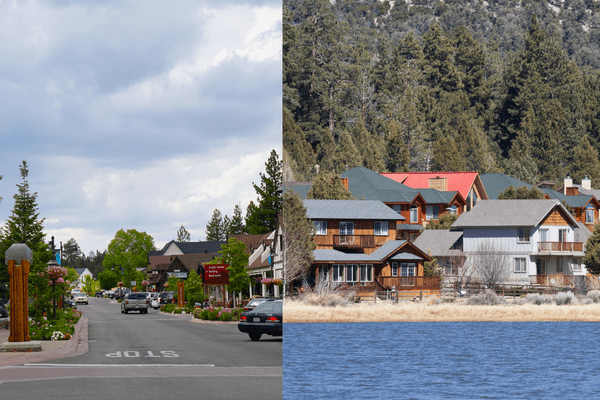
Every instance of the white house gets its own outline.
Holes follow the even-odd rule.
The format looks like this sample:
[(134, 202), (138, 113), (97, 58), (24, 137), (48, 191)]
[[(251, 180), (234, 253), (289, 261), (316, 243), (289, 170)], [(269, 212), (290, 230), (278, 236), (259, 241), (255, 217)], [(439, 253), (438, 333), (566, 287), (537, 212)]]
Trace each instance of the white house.
[(75, 269), (78, 275), (78, 279), (74, 282), (72, 282), (72, 286), (79, 288), (82, 288), (85, 277), (88, 276), (93, 279), (93, 275), (89, 269), (87, 268), (77, 268)]
[[(463, 251), (467, 258), (467, 262), (472, 261), (484, 253), (492, 250), (506, 256), (510, 265), (511, 273), (507, 283), (534, 284), (576, 284), (577, 279), (583, 279), (586, 273), (586, 269), (582, 262), (585, 244), (591, 233), (584, 225), (578, 222), (558, 200), (481, 200), (470, 212), (462, 214), (452, 226), (452, 230), (461, 230)], [(573, 278), (579, 275), (583, 278)]]

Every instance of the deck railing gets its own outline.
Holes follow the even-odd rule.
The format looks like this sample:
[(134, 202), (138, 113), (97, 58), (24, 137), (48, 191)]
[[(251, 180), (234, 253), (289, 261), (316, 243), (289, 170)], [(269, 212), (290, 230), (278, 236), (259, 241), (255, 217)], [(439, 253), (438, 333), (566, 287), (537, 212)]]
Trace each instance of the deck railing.
[(530, 283), (533, 285), (541, 285), (556, 286), (571, 287), (575, 285), (576, 276), (572, 275), (554, 274), (549, 275), (530, 275)]
[(583, 252), (583, 242), (538, 242), (538, 253), (562, 253)]
[(333, 235), (333, 247), (359, 248), (371, 248), (375, 247), (375, 235)]
[(429, 277), (403, 276), (398, 277), (376, 277), (376, 281), (383, 287), (387, 289), (391, 289), (394, 287), (398, 290), (416, 289), (431, 290), (440, 290), (441, 285), (441, 281), (440, 277)]

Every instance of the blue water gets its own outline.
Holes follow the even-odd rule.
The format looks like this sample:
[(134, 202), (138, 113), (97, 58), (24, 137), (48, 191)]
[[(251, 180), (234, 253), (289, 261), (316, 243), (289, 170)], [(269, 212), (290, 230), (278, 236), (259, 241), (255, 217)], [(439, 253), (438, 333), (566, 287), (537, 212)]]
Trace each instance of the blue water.
[(483, 322), (441, 323), (365, 323), (343, 324), (285, 324), (283, 343), (283, 399), (566, 399), (600, 399), (600, 323), (554, 322), (527, 322), (517, 323)]

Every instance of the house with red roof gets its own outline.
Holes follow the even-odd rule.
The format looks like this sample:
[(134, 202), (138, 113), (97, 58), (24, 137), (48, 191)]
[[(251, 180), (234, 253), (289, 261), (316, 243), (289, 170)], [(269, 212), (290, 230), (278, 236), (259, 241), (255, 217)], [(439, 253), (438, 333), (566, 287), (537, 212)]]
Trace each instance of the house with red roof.
[(414, 189), (436, 189), (443, 192), (452, 191), (459, 192), (466, 201), (468, 207), (466, 211), (471, 209), (479, 200), (487, 200), (488, 197), (479, 175), (477, 172), (401, 172), (397, 173), (379, 173), (382, 175), (402, 184)]

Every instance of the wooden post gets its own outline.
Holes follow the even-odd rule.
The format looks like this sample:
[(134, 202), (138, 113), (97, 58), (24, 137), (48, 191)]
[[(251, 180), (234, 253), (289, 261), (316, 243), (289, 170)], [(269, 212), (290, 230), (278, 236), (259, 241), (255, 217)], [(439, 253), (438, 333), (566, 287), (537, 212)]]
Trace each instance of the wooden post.
[(178, 282), (177, 282), (178, 302), (178, 308), (183, 308), (185, 307), (184, 292), (184, 282), (182, 281)]
[(8, 270), (10, 278), (10, 298), (11, 310), (9, 323), (10, 327), (9, 342), (23, 342), (30, 341), (28, 318), (28, 275), (30, 271), (30, 263), (26, 260), (22, 260), (20, 265), (16, 265), (15, 260), (8, 260)]

